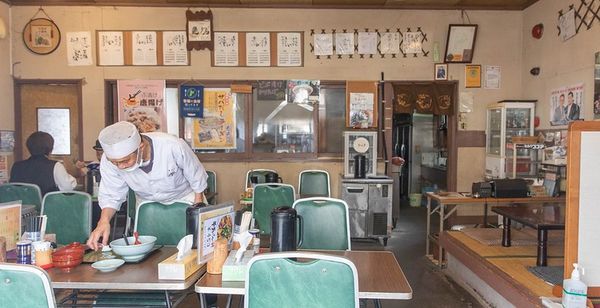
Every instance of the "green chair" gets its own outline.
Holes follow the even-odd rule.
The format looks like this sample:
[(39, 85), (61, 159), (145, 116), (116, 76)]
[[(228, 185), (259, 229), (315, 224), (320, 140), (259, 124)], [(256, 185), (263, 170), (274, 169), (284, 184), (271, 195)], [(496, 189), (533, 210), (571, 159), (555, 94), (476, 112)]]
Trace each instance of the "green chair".
[(259, 184), (255, 186), (253, 193), (253, 197), (252, 216), (258, 224), (261, 234), (271, 234), (271, 212), (274, 208), (282, 206), (292, 206), (295, 200), (295, 192), (294, 187), (288, 184), (270, 183), (268, 184)]
[(257, 255), (250, 260), (246, 277), (244, 307), (249, 308), (258, 307), (262, 308), (309, 307), (314, 308), (359, 307), (358, 292), (358, 279), (356, 267), (351, 261), (342, 257), (308, 252), (283, 252), (279, 253), (267, 253)]
[(192, 204), (185, 202), (175, 202), (171, 204), (165, 204), (157, 202), (145, 201), (140, 204), (137, 209), (134, 230), (141, 235), (152, 235), (157, 237), (156, 245), (177, 245), (181, 238), (187, 235), (186, 220), (186, 209)]
[(331, 197), (330, 182), (330, 177), (328, 172), (324, 170), (304, 170), (300, 172), (299, 177), (298, 192), (300, 196), (315, 197)]
[(216, 205), (217, 203), (217, 184), (216, 173), (213, 171), (209, 171), (207, 170), (206, 172), (208, 176), (207, 183), (207, 188), (205, 191), (206, 198), (209, 205)]
[(266, 183), (266, 178), (265, 178), (267, 173), (277, 173), (277, 171), (270, 169), (252, 169), (248, 171), (247, 170), (246, 181), (246, 188), (248, 188), (252, 187), (251, 178), (252, 176), (256, 176), (258, 179), (258, 183), (256, 184), (262, 184)]
[(350, 235), (348, 206), (345, 201), (338, 199), (318, 197), (313, 198), (299, 199), (294, 202), (293, 207), (303, 219), (302, 238), (303, 240), (299, 249), (326, 250), (351, 250), (351, 240)]
[(60, 245), (66, 245), (75, 242), (85, 243), (89, 237), (91, 228), (92, 204), (91, 197), (88, 193), (76, 191), (70, 191), (68, 192), (60, 191), (58, 192), (51, 192), (46, 194), (43, 199), (41, 214), (47, 216), (47, 222), (46, 233), (52, 233), (56, 234), (56, 243)]
[(0, 306), (5, 307), (56, 307), (56, 304), (53, 290), (50, 284), (50, 280), (46, 272), (40, 268), (30, 265), (15, 264), (9, 263), (0, 263), (0, 296), (2, 303)]
[(35, 209), (38, 213), (41, 211), (42, 199), (41, 191), (39, 187), (35, 184), (23, 183), (18, 183), (9, 183), (0, 185), (0, 203), (8, 202), (12, 201), (21, 200), (23, 205), (34, 205)]

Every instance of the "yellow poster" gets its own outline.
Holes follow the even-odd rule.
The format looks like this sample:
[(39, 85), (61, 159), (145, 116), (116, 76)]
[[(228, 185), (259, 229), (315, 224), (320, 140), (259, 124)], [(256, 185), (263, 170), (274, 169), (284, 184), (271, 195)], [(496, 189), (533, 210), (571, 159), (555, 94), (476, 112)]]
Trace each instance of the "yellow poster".
[(20, 238), (21, 224), (21, 201), (14, 202), (0, 203), (0, 236), (5, 237), (6, 241), (6, 251), (11, 250), (16, 248), (16, 244)]
[(193, 136), (192, 147), (195, 149), (236, 149), (235, 114), (235, 96), (232, 96), (230, 89), (210, 89), (204, 88), (204, 118), (193, 119)]

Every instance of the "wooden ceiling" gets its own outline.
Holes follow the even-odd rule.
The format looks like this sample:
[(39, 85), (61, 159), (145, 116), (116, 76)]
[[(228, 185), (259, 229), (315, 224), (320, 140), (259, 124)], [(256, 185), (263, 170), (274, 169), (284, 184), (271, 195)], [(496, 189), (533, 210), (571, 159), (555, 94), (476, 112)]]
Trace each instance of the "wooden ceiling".
[(201, 7), (225, 7), (258, 8), (270, 7), (275, 8), (331, 8), (354, 9), (421, 9), (482, 10), (522, 10), (539, 0), (203, 0), (122, 0), (5, 0), (0, 0), (14, 6), (38, 6), (71, 5), (114, 6), (140, 6)]

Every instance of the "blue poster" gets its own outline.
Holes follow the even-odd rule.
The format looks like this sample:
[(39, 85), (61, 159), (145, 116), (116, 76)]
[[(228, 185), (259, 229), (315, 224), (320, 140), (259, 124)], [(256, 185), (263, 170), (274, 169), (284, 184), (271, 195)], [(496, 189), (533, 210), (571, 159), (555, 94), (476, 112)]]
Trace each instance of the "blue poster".
[(203, 118), (203, 104), (204, 86), (194, 85), (182, 85), (179, 90), (180, 110), (180, 117), (190, 117)]

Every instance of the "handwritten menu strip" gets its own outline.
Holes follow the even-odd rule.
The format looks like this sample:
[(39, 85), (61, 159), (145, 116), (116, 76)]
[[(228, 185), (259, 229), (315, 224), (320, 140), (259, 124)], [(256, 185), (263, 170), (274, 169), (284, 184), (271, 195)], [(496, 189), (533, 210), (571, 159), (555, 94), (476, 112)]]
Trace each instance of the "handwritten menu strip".
[(189, 65), (190, 61), (189, 52), (185, 49), (186, 43), (186, 36), (185, 31), (97, 31), (96, 37), (97, 57), (97, 66), (176, 66)]
[(265, 67), (299, 67), (303, 66), (303, 58), (304, 54), (303, 49), (303, 32), (241, 32), (215, 32), (215, 49), (212, 55), (212, 66), (219, 67), (219, 66), (252, 67), (262, 66)]
[(287, 84), (285, 80), (262, 80), (258, 82), (257, 98), (259, 101), (268, 100), (272, 100), (283, 101), (285, 98), (286, 86)]

